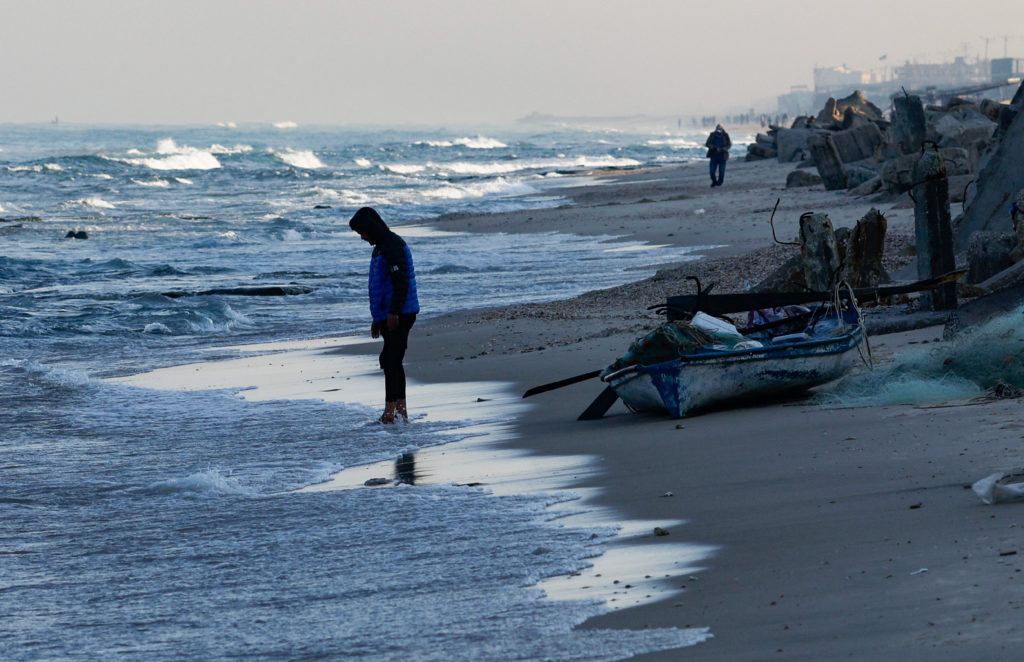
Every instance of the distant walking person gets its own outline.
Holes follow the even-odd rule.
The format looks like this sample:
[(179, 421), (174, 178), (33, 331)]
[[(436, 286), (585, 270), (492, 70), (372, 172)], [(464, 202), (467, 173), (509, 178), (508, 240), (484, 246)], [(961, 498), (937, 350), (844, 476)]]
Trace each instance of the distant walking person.
[(394, 423), (397, 417), (408, 420), (406, 400), (406, 381), (403, 363), (410, 331), (415, 322), (419, 307), (414, 269), (411, 251), (403, 239), (391, 231), (374, 209), (364, 206), (354, 214), (348, 225), (365, 241), (374, 246), (369, 267), (369, 298), (372, 320), (370, 332), (373, 338), (382, 337), (385, 342), (378, 361), (385, 375), (385, 409), (380, 418), (380, 423)]
[(718, 124), (713, 132), (710, 133), (705, 145), (708, 149), (707, 156), (710, 160), (710, 174), (712, 187), (723, 185), (726, 164), (731, 146), (731, 141), (729, 136), (720, 123)]

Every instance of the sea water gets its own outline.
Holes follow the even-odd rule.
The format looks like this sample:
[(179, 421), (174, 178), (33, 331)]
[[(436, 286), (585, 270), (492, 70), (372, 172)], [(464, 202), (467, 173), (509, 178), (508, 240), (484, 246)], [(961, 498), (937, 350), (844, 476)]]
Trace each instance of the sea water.
[[(424, 318), (457, 309), (560, 298), (650, 275), (646, 265), (693, 257), (694, 251), (663, 246), (634, 251), (638, 243), (551, 233), (546, 227), (525, 235), (444, 233), (429, 230), (429, 219), (441, 213), (508, 210), (562, 204), (558, 189), (586, 169), (684, 162), (702, 157), (701, 137), (562, 130), (491, 129), (482, 131), (245, 127), (0, 126), (0, 575), (0, 645), (7, 659), (217, 659), (230, 658), (607, 660), (700, 642), (704, 630), (595, 631), (572, 628), (608, 607), (599, 600), (542, 600), (538, 580), (583, 569), (602, 549), (612, 530), (559, 525), (569, 493), (544, 491), (494, 494), (484, 488), (457, 484), (399, 485), (385, 489), (317, 490), (340, 472), (468, 437), (508, 414), (485, 409), (393, 428), (371, 424), (378, 411), (361, 400), (246, 399), (244, 387), (191, 390), (140, 388), (122, 378), (171, 366), (236, 359), (254, 344), (365, 334), (368, 248), (346, 225), (358, 206), (372, 205), (408, 239), (415, 257)], [(203, 290), (292, 285), (307, 293), (290, 296), (199, 295)]]

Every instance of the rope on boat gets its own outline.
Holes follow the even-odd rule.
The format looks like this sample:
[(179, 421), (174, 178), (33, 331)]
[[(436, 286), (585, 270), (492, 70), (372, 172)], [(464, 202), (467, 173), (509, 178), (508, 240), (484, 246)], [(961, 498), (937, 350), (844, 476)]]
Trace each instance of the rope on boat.
[(860, 323), (867, 356), (858, 344), (858, 352), (863, 362), (871, 369), (873, 369), (873, 359), (866, 322), (861, 311), (852, 287), (847, 280), (844, 279), (838, 283), (833, 292), (833, 304), (836, 310), (838, 320), (841, 328), (845, 331), (846, 325), (845, 320), (841, 313), (842, 300), (840, 294), (841, 289), (845, 287), (849, 294), (849, 301)]

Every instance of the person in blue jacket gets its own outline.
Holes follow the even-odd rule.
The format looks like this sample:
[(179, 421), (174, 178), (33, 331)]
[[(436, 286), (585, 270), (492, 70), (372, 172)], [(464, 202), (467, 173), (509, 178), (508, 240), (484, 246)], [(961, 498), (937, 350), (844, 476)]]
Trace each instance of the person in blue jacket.
[(731, 139), (721, 124), (717, 124), (715, 131), (711, 132), (707, 140), (705, 145), (708, 149), (707, 156), (710, 160), (710, 167), (711, 187), (721, 186), (723, 184), (726, 164), (731, 146)]
[(379, 420), (383, 423), (394, 423), (397, 417), (408, 420), (406, 397), (406, 381), (403, 363), (410, 331), (415, 322), (419, 307), (412, 255), (407, 243), (389, 228), (374, 209), (364, 206), (354, 214), (349, 223), (350, 227), (374, 247), (371, 257), (369, 273), (369, 298), (372, 321), (370, 332), (373, 338), (382, 337), (385, 342), (378, 361), (385, 375), (385, 409)]

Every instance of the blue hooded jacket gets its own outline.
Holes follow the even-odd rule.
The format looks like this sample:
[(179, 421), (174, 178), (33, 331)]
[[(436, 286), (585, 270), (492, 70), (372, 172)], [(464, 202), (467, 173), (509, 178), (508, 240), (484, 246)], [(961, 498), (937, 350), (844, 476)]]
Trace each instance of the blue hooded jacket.
[(375, 210), (367, 206), (358, 210), (349, 222), (350, 227), (367, 238), (374, 247), (371, 258), (368, 287), (371, 313), (374, 322), (385, 321), (389, 314), (410, 314), (419, 312), (416, 282), (411, 251), (403, 239), (391, 231)]

